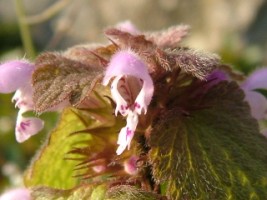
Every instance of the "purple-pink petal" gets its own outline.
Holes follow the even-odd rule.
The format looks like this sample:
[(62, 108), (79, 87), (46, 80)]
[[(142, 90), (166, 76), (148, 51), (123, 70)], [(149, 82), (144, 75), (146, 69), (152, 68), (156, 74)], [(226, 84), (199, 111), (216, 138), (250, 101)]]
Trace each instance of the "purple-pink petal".
[(266, 67), (264, 68), (258, 69), (251, 74), (241, 85), (241, 87), (244, 91), (246, 96), (245, 98), (248, 102), (250, 104), (252, 116), (258, 120), (261, 120), (267, 117), (267, 102), (266, 97), (263, 96), (263, 95), (256, 91), (253, 90), (258, 89), (267, 89), (267, 69)]
[(104, 79), (103, 80), (103, 84), (106, 85), (108, 84), (110, 79), (115, 76), (129, 75), (140, 79), (143, 81), (143, 88), (142, 94), (144, 99), (144, 103), (147, 105), (149, 104), (152, 98), (154, 90), (154, 87), (153, 82), (149, 74), (148, 69), (146, 65), (137, 54), (130, 50), (123, 50), (114, 54), (107, 68)]
[(140, 58), (137, 54), (130, 50), (123, 50), (117, 52), (113, 55), (107, 68), (103, 82), (104, 85), (107, 85), (110, 79), (115, 76), (128, 75), (136, 77), (144, 80), (151, 79), (146, 65)]
[(36, 134), (41, 130), (43, 129), (44, 123), (42, 119), (31, 117), (27, 118), (22, 116), (22, 113), (19, 112), (16, 124), (16, 130), (15, 134), (16, 136), (16, 140), (21, 143), (27, 140), (28, 139), (32, 136)]
[(145, 114), (147, 111), (147, 107), (150, 103), (154, 90), (154, 88), (152, 80), (148, 80), (143, 83), (143, 86), (135, 101), (135, 111), (139, 114), (141, 114), (142, 110), (143, 110)]
[(137, 162), (138, 161), (138, 157), (134, 155), (132, 156), (127, 160), (124, 163), (124, 168), (125, 172), (131, 175), (136, 175), (138, 171)]
[(241, 86), (243, 89), (248, 90), (261, 89), (259, 88), (266, 89), (267, 89), (267, 67), (263, 68), (261, 68), (256, 70), (251, 74), (250, 74), (246, 80)]
[(267, 101), (265, 97), (261, 94), (255, 91), (244, 90), (245, 94), (245, 100), (249, 103), (251, 110), (251, 112), (252, 116), (258, 120), (264, 119), (266, 117), (267, 113)]
[[(111, 91), (112, 97), (116, 103), (116, 107), (115, 114), (119, 112), (124, 116), (127, 116), (127, 122), (126, 126), (122, 128), (119, 134), (118, 141), (119, 146), (116, 152), (119, 156), (128, 146), (128, 150), (130, 148), (130, 144), (137, 126), (138, 122), (138, 117), (142, 112), (147, 113), (147, 108), (151, 101), (153, 95), (154, 89), (153, 81), (148, 71), (147, 65), (143, 61), (137, 54), (130, 50), (122, 50), (115, 53), (112, 57), (106, 71), (105, 75), (103, 79), (103, 85), (108, 85), (111, 78), (115, 77), (111, 85)], [(138, 94), (136, 88), (130, 86), (130, 82), (136, 84), (134, 85), (141, 89)]]
[(30, 191), (28, 189), (24, 188), (18, 188), (16, 189), (12, 189), (4, 193), (0, 196), (0, 200), (30, 200), (32, 199), (30, 193)]
[(31, 83), (26, 83), (25, 85), (17, 90), (16, 91), (12, 99), (13, 102), (15, 102), (15, 107), (17, 107), (23, 112), (24, 112), (35, 109), (34, 108), (34, 104), (32, 98), (33, 93), (32, 88), (30, 84)]
[(123, 116), (125, 116), (127, 115), (126, 109), (127, 107), (127, 103), (126, 101), (120, 94), (117, 87), (118, 87), (119, 82), (122, 76), (116, 76), (111, 85), (111, 92), (112, 96), (116, 101), (116, 106), (115, 113), (116, 117), (119, 111)]
[(137, 35), (141, 33), (140, 32), (132, 22), (127, 20), (127, 21), (122, 22), (117, 24), (116, 27), (117, 28), (122, 31), (127, 32), (133, 35)]
[(106, 170), (107, 167), (104, 165), (100, 165), (92, 167), (93, 171), (97, 173), (100, 173)]
[(34, 65), (30, 63), (25, 60), (16, 60), (12, 61), (6, 62), (0, 65), (0, 93), (11, 93), (28, 83), (30, 83), (31, 76), (32, 72), (34, 69)]

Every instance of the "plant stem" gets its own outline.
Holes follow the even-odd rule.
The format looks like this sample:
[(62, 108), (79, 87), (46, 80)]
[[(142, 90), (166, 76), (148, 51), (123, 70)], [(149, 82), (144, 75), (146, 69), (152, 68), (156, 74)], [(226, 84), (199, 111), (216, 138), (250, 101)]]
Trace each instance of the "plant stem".
[(33, 59), (35, 56), (35, 51), (32, 40), (28, 24), (25, 21), (25, 12), (24, 7), (22, 1), (23, 0), (15, 0), (15, 5), (16, 13), (18, 21), (20, 32), (22, 40), (23, 45), (26, 53), (26, 56), (31, 59)]
[(70, 2), (70, 0), (58, 0), (52, 5), (48, 8), (39, 14), (31, 16), (27, 16), (25, 19), (26, 23), (30, 25), (38, 24), (46, 21), (50, 19), (61, 11), (63, 10), (63, 8), (67, 6)]

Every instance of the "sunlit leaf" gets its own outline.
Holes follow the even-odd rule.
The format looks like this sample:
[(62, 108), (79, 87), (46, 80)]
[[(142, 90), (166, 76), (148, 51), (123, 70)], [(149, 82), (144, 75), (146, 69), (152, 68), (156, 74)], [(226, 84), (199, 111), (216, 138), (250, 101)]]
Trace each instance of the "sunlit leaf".
[(111, 188), (107, 193), (107, 195), (106, 200), (158, 200), (160, 199), (160, 195), (140, 189), (136, 187), (127, 185), (122, 185)]
[(151, 149), (149, 157), (153, 167), (153, 176), (158, 184), (166, 184), (165, 192), (172, 199), (260, 199), (265, 199), (267, 195), (267, 140), (259, 132), (257, 122), (251, 117), (247, 103), (243, 101), (244, 95), (235, 83), (223, 82), (213, 87), (203, 98), (202, 102), (206, 105), (205, 109), (190, 112), (188, 116), (174, 109), (167, 114), (155, 125), (151, 135)]
[(82, 130), (86, 128), (92, 121), (89, 117), (86, 121), (82, 120), (72, 109), (66, 109), (62, 114), (59, 122), (57, 127), (50, 134), (50, 135), (38, 154), (36, 155), (27, 171), (26, 171), (24, 179), (25, 184), (27, 187), (40, 186), (47, 186), (55, 188), (65, 189), (69, 189), (73, 187), (78, 184), (78, 180), (72, 177), (73, 173), (73, 169), (76, 163), (73, 161), (65, 160), (66, 153), (72, 149), (79, 141), (84, 140), (90, 140), (90, 135), (75, 136), (69, 137), (70, 133)]
[(62, 190), (45, 187), (38, 187), (32, 188), (32, 192), (31, 194), (34, 200), (81, 200), (85, 199), (96, 200), (104, 200), (105, 195), (106, 191), (106, 186), (102, 184), (103, 185), (86, 185), (80, 186), (76, 188), (68, 190)]

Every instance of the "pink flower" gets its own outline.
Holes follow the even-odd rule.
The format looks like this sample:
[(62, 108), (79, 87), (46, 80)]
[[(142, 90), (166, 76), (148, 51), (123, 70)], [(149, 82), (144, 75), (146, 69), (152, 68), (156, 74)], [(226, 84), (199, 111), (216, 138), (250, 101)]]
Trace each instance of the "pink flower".
[(40, 131), (43, 127), (43, 122), (41, 119), (32, 117), (24, 117), (23, 114), (28, 111), (34, 110), (34, 104), (32, 98), (31, 75), (34, 69), (34, 65), (24, 60), (14, 60), (16, 61), (11, 61), (4, 63), (0, 65), (0, 78), (1, 76), (0, 85), (0, 93), (10, 93), (16, 91), (12, 99), (13, 102), (15, 102), (15, 106), (20, 109), (18, 113), (16, 125), (16, 130), (15, 132), (17, 142), (23, 142)]
[(16, 188), (18, 189), (13, 189), (6, 192), (0, 196), (0, 200), (31, 200), (30, 191), (28, 189), (22, 188)]
[(140, 33), (140, 32), (131, 21), (127, 20), (128, 21), (124, 21), (117, 24), (116, 27), (117, 28), (122, 31), (127, 32), (133, 35), (139, 35)]
[(241, 86), (244, 91), (246, 96), (245, 98), (251, 106), (251, 110), (252, 116), (259, 120), (265, 119), (267, 116), (267, 99), (260, 93), (254, 90), (259, 89), (263, 89), (267, 90), (267, 68), (262, 68), (253, 72), (246, 80)]
[(131, 175), (136, 175), (138, 173), (138, 169), (137, 165), (138, 157), (136, 156), (131, 156), (129, 159), (124, 162), (124, 168), (125, 172)]
[(119, 146), (117, 150), (117, 154), (119, 155), (126, 149), (127, 145), (129, 150), (130, 144), (137, 126), (138, 124), (138, 115), (141, 115), (142, 111), (146, 115), (148, 105), (149, 105), (153, 95), (154, 89), (153, 82), (149, 74), (146, 64), (142, 60), (137, 54), (130, 50), (121, 50), (113, 55), (107, 68), (105, 76), (103, 80), (103, 85), (108, 85), (110, 79), (114, 77), (114, 78), (111, 84), (111, 93), (113, 98), (116, 103), (116, 107), (115, 112), (116, 116), (119, 113), (127, 118), (127, 122), (126, 126), (121, 129), (117, 142)]

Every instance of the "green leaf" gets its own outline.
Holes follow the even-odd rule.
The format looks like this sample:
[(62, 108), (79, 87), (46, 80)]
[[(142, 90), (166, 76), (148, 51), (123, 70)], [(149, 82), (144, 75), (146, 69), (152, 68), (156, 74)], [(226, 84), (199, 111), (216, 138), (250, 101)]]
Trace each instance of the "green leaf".
[(100, 79), (102, 75), (104, 68), (97, 66), (90, 66), (90, 63), (86, 64), (75, 60), (69, 59), (59, 54), (53, 53), (44, 53), (39, 56), (36, 60), (35, 64), (37, 68), (34, 72), (32, 76), (33, 91), (33, 98), (35, 105), (35, 110), (38, 112), (42, 112), (61, 103), (61, 102), (65, 101), (69, 102), (73, 105), (77, 104), (90, 94), (92, 90)]
[(188, 116), (174, 109), (170, 111), (155, 125), (151, 134), (151, 150), (149, 154), (149, 158), (153, 168), (153, 176), (158, 184), (166, 183), (166, 195), (171, 199), (241, 199), (265, 199), (267, 195), (267, 140), (259, 132), (257, 122), (250, 115), (248, 104), (242, 100), (245, 98), (243, 93), (235, 83), (223, 82), (213, 87), (203, 98), (202, 103), (207, 107), (204, 109), (190, 112)]
[(94, 189), (91, 195), (91, 196), (90, 200), (104, 200), (105, 198), (107, 188), (106, 185), (103, 184), (96, 187), (94, 187)]
[(74, 110), (69, 108), (64, 110), (61, 116), (61, 118), (56, 129), (52, 131), (46, 142), (43, 146), (40, 151), (33, 160), (31, 165), (28, 169), (25, 174), (24, 180), (26, 187), (41, 186), (47, 186), (55, 188), (64, 189), (70, 189), (78, 184), (78, 180), (72, 177), (73, 169), (77, 163), (73, 161), (64, 160), (66, 153), (70, 151), (73, 147), (77, 143), (82, 140), (90, 140), (91, 136), (87, 134), (80, 136), (74, 136), (70, 137), (69, 134), (73, 132), (82, 130), (86, 128), (90, 123), (94, 122), (88, 118), (87, 121), (83, 120), (78, 116)]
[(108, 191), (106, 197), (107, 200), (155, 200), (160, 199), (159, 195), (155, 194), (156, 193), (148, 192), (146, 191), (133, 186), (125, 185), (121, 185), (119, 186), (113, 187), (109, 190)]
[(104, 200), (107, 188), (104, 184), (100, 185), (85, 185), (69, 190), (62, 190), (45, 187), (38, 187), (32, 188), (31, 196), (32, 196), (34, 200), (81, 200), (85, 199), (96, 200)]

